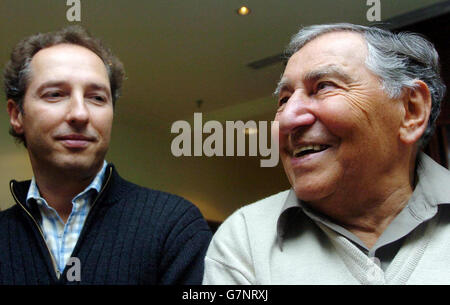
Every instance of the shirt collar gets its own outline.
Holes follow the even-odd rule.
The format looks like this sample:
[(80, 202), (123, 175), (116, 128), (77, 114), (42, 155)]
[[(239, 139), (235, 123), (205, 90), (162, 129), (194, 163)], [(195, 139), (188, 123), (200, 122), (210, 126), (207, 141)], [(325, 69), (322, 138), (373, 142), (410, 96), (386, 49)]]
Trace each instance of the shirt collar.
[(417, 183), (410, 201), (416, 203), (417, 207), (422, 202), (422, 206), (433, 207), (433, 208), (440, 204), (450, 204), (450, 193), (449, 189), (450, 181), (450, 172), (448, 170), (437, 163), (431, 158), (424, 153), (420, 153), (418, 157), (417, 172)]
[[(407, 206), (416, 216), (422, 220), (430, 219), (436, 213), (438, 204), (450, 204), (450, 192), (448, 187), (450, 184), (450, 174), (448, 170), (437, 163), (423, 152), (419, 152), (416, 172), (417, 170), (417, 184), (409, 201)], [(277, 222), (277, 242), (281, 249), (283, 241), (289, 227), (288, 225), (291, 213), (300, 211), (317, 221), (323, 221), (330, 222), (317, 213), (303, 204), (301, 200), (297, 198), (293, 189), (291, 187), (285, 200)]]
[[(80, 193), (73, 198), (72, 201), (73, 203), (79, 199), (90, 199), (94, 192), (99, 193), (104, 179), (107, 166), (107, 162), (104, 160), (103, 165), (101, 169), (94, 178), (92, 182)], [(26, 201), (27, 205), (29, 205), (30, 199), (34, 199), (39, 202), (42, 201), (42, 204), (48, 205), (45, 200), (45, 199), (41, 197), (38, 187), (35, 180), (34, 175), (31, 180), (30, 186), (27, 194)]]
[(283, 241), (287, 232), (289, 220), (290, 211), (297, 211), (302, 210), (301, 199), (300, 201), (297, 197), (292, 187), (289, 191), (282, 208), (280, 212), (280, 215), (277, 222), (277, 243), (282, 250)]

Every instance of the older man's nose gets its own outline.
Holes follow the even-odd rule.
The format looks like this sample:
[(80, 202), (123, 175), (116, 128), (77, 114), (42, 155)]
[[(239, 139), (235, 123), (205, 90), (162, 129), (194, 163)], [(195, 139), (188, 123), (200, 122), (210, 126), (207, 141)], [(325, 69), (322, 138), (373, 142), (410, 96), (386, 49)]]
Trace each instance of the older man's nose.
[(310, 102), (307, 97), (296, 91), (289, 99), (286, 103), (281, 113), (278, 117), (279, 119), (279, 123), (280, 133), (288, 134), (293, 130), (300, 127), (310, 126), (316, 121), (316, 117), (311, 111), (310, 106)]
[(68, 106), (67, 117), (66, 119), (69, 124), (75, 127), (82, 127), (88, 123), (89, 119), (89, 111), (87, 107), (86, 103), (82, 94), (74, 94), (71, 98)]

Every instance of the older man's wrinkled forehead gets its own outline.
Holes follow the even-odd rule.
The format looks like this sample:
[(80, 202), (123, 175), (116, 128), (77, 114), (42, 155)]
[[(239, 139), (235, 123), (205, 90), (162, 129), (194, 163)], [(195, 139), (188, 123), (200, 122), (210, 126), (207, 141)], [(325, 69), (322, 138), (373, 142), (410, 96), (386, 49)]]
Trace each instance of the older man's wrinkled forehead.
[(315, 38), (305, 44), (290, 57), (287, 65), (280, 81), (274, 93), (277, 96), (282, 87), (288, 83), (290, 77), (289, 73), (300, 73), (300, 71), (290, 71), (290, 62), (297, 59), (301, 55), (304, 63), (302, 71), (302, 79), (309, 80), (319, 78), (322, 76), (332, 74), (346, 80), (351, 80), (351, 75), (345, 71), (349, 63), (361, 65), (365, 67), (365, 63), (368, 53), (367, 44), (363, 36), (359, 33), (347, 31), (337, 31), (319, 35)]

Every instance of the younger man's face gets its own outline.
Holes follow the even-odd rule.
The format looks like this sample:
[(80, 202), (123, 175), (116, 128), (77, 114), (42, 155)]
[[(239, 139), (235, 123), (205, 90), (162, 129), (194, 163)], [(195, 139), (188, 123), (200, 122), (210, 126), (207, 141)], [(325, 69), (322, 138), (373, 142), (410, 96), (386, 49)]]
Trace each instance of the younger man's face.
[(113, 107), (109, 79), (104, 63), (96, 54), (83, 47), (70, 44), (61, 44), (38, 51), (31, 61), (31, 74), (23, 104), (23, 113), (17, 114), (17, 126), (13, 126), (17, 132), (24, 134), (32, 165), (37, 164), (51, 168), (66, 169), (82, 172), (96, 171), (101, 166), (109, 146), (113, 117)]

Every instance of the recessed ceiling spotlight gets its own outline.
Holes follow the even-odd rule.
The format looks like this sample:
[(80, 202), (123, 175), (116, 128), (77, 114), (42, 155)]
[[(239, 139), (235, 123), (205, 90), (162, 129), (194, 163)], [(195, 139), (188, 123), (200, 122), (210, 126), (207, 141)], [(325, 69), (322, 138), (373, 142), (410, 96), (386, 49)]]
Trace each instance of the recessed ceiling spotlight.
[(237, 12), (239, 15), (244, 16), (250, 14), (250, 12), (251, 12), (249, 8), (245, 6), (240, 7), (237, 11)]

